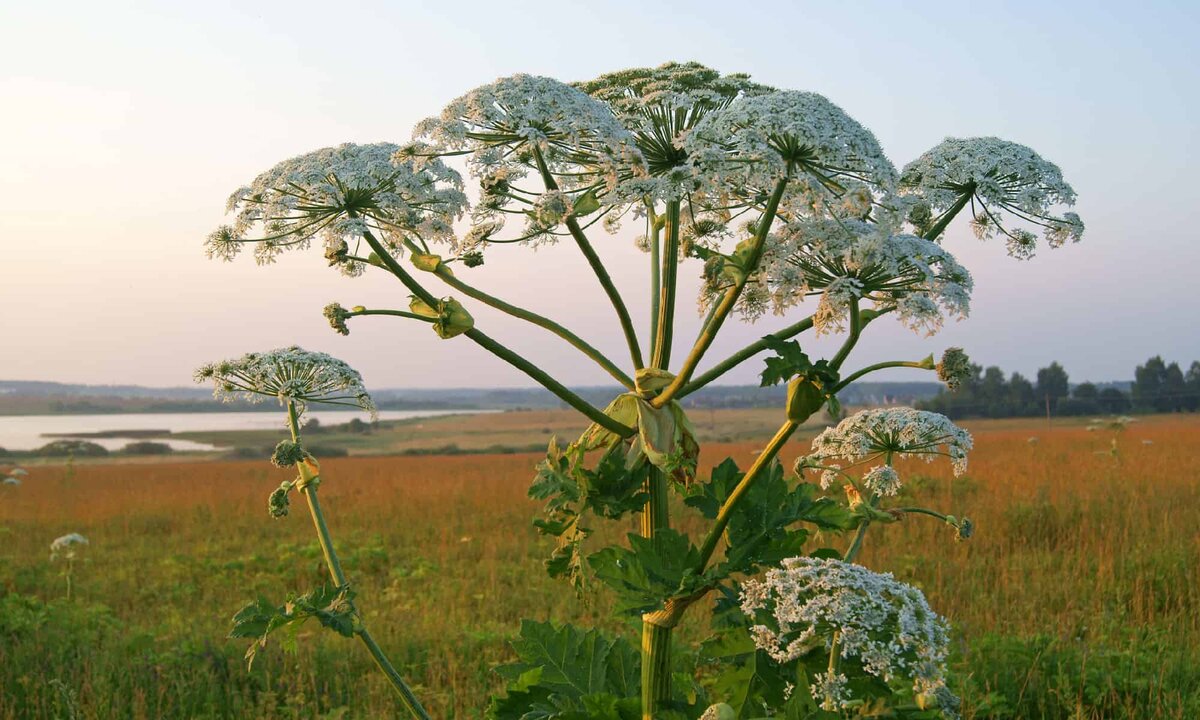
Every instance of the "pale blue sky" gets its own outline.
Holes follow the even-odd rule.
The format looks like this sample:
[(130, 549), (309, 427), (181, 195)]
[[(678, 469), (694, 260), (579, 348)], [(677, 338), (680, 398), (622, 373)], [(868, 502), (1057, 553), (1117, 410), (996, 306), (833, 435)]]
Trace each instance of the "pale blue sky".
[[(947, 242), (977, 279), (973, 316), (926, 340), (887, 322), (872, 328), (851, 365), (963, 346), (979, 361), (1030, 374), (1054, 358), (1064, 363), (1074, 380), (1131, 378), (1133, 366), (1155, 352), (1186, 364), (1200, 356), (1194, 169), (1200, 162), (1195, 129), (1200, 112), (1200, 5), (1193, 3), (762, 3), (548, 3), (60, 2), (5, 4), (0, 10), (0, 312), (0, 379), (186, 385), (193, 367), (209, 359), (293, 343), (339, 355), (362, 370), (370, 386), (529, 385), (528, 379), (462, 341), (438, 341), (428, 329), (376, 317), (357, 321), (347, 339), (331, 332), (319, 312), (326, 302), (400, 307), (407, 293), (385, 277), (345, 280), (327, 269), (317, 253), (293, 254), (274, 267), (258, 268), (249, 259), (229, 265), (204, 259), (200, 241), (221, 220), (225, 196), (280, 159), (339, 142), (405, 141), (413, 124), (470, 88), (518, 71), (576, 80), (625, 67), (692, 59), (777, 86), (822, 92), (873, 131), (899, 166), (947, 136), (996, 135), (1029, 145), (1061, 167), (1079, 194), (1078, 211), (1089, 226), (1084, 241), (1023, 263), (1007, 258), (1001, 243), (980, 244), (959, 224)], [(519, 303), (544, 308), (620, 358), (618, 326), (573, 246), (494, 253), (473, 281)], [(475, 315), (486, 332), (531, 355), (544, 354), (546, 367), (570, 385), (607, 382), (542, 332), (480, 309)], [(624, 237), (596, 239), (644, 329), (644, 259)], [(710, 355), (715, 359), (788, 321), (769, 317), (755, 325), (731, 327)], [(749, 382), (761, 367), (754, 362), (728, 380)], [(689, 304), (697, 266), (684, 265)], [(687, 307), (684, 338), (697, 324)]]

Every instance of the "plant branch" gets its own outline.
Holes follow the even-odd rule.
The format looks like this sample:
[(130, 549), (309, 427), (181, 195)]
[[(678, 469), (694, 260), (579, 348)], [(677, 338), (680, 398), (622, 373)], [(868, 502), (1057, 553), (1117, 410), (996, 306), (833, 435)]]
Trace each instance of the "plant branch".
[(853, 373), (846, 377), (834, 387), (832, 392), (835, 394), (848, 386), (853, 382), (868, 374), (882, 369), (902, 367), (929, 370), (935, 369), (927, 360), (921, 361), (891, 361), (883, 362), (867, 366)]
[[(335, 550), (319, 501), (317, 493), (319, 478), (315, 470), (315, 465), (307, 458), (298, 463), (300, 478), (299, 491), (306, 499), (326, 564), (333, 582), (339, 590), (349, 585)], [(375, 662), (388, 679), (408, 711), (419, 720), (430, 720), (430, 717), (405, 681), (392, 664), (358, 617), (354, 631), (367, 648)], [(299, 413), (293, 400), (287, 403), (288, 425), (293, 442), (300, 443)]]
[(732, 516), (734, 510), (753, 484), (767, 469), (787, 441), (798, 427), (797, 423), (790, 420), (782, 425), (770, 442), (760, 453), (745, 475), (723, 503), (713, 524), (706, 535), (700, 549), (700, 560), (696, 568), (696, 574), (702, 573), (710, 560), (722, 535)]
[(656, 332), (653, 348), (652, 366), (659, 369), (665, 369), (669, 366), (672, 347), (680, 244), (679, 240), (680, 220), (680, 200), (671, 200), (667, 204), (664, 216), (665, 246), (661, 251), (655, 328)]
[[(543, 328), (558, 336), (590, 358), (627, 389), (634, 390), (633, 380), (610, 360), (598, 350), (562, 325), (539, 314), (512, 304), (478, 289), (457, 278), (451, 269), (444, 264), (439, 263), (433, 273), (448, 285), (468, 296), (512, 316), (526, 321)], [(415, 246), (410, 246), (409, 251), (415, 251)]]
[(656, 407), (663, 407), (687, 384), (704, 354), (711, 345), (725, 320), (732, 311), (744, 287), (758, 268), (767, 236), (774, 219), (789, 178), (785, 177), (779, 180), (758, 222), (754, 239), (754, 244), (737, 283), (726, 291), (712, 318), (704, 326), (692, 349), (673, 382), (652, 401)]
[[(485, 349), (521, 370), (572, 407), (579, 411), (591, 420), (622, 437), (630, 437), (635, 430), (615, 421), (571, 391), (545, 372), (521, 356), (489, 337), (476, 327), (462, 333)], [(364, 233), (364, 237), (384, 266), (421, 300), (436, 308), (438, 300), (398, 263), (374, 235), (369, 230)]]
[(921, 236), (928, 240), (935, 240), (943, 233), (950, 223), (973, 198), (975, 189), (973, 182), (969, 189), (963, 193), (957, 201), (943, 214), (936, 224)]
[[(608, 296), (621, 324), (635, 369), (643, 369), (644, 363), (639, 342), (628, 311), (624, 302), (602, 262), (587, 238), (575, 217), (572, 213), (566, 219), (565, 224)], [(546, 164), (539, 149), (535, 147), (533, 153), (547, 190), (558, 190), (558, 185)]]

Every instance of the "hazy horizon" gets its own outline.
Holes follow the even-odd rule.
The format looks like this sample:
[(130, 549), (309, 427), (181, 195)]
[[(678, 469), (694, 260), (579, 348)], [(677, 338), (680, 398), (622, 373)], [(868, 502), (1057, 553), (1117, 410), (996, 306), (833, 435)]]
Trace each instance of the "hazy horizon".
[[(370, 387), (532, 387), (530, 379), (463, 340), (440, 341), (426, 328), (378, 317), (353, 320), (349, 338), (332, 333), (320, 311), (329, 302), (397, 307), (407, 303), (407, 291), (384, 276), (342, 279), (314, 251), (287, 253), (274, 268), (206, 260), (200, 243), (222, 220), (226, 195), (281, 159), (340, 142), (406, 141), (413, 124), (475, 86), (518, 71), (576, 81), (625, 67), (693, 60), (777, 86), (821, 92), (873, 131), (898, 167), (947, 136), (995, 135), (1028, 145), (1062, 168), (1088, 229), (1082, 242), (1020, 262), (1006, 257), (1002, 241), (980, 242), (959, 221), (946, 242), (976, 279), (972, 316), (928, 340), (884, 319), (865, 336), (851, 366), (963, 346), (976, 362), (1032, 377), (1038, 368), (1059, 360), (1075, 382), (1132, 380), (1133, 368), (1154, 354), (1186, 366), (1200, 357), (1200, 294), (1191, 291), (1197, 259), (1191, 169), (1200, 162), (1194, 119), (1200, 109), (1200, 67), (1194, 50), (1200, 7), (1014, 3), (984, 11), (955, 4), (765, 5), (763, 25), (716, 3), (645, 7), (623, 2), (591, 7), (466, 3), (401, 7), (367, 1), (341, 6), (278, 3), (68, 3), (0, 9), (0, 100), (8, 110), (0, 119), (0, 233), (5, 269), (0, 287), (0, 379), (181, 388), (203, 362), (291, 344), (332, 353), (360, 369)], [(623, 358), (620, 330), (597, 283), (573, 246), (495, 249), (470, 282), (571, 326), (615, 359)], [(608, 384), (552, 335), (472, 303), (478, 325), (507, 345), (545, 360), (543, 366), (567, 386)], [(594, 238), (646, 339), (645, 257), (633, 247), (630, 231)], [(702, 367), (799, 317), (766, 317), (756, 324), (730, 323)], [(677, 359), (687, 350), (699, 322), (691, 311), (700, 264), (683, 265)], [(645, 42), (644, 24), (677, 24), (676, 40)], [(752, 384), (762, 365), (752, 361), (721, 379), (723, 384)], [(838, 339), (801, 336), (807, 350), (824, 354)], [(929, 374), (898, 371), (870, 379), (925, 382)]]

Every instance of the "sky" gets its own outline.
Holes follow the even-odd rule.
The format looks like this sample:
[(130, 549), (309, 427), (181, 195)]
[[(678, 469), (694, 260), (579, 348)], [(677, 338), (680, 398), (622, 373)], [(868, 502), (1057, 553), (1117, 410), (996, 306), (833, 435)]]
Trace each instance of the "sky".
[[(1088, 227), (1083, 241), (1023, 262), (1006, 257), (1002, 242), (979, 243), (960, 221), (945, 242), (976, 279), (972, 315), (929, 339), (885, 319), (870, 328), (846, 368), (963, 346), (975, 361), (1030, 375), (1056, 359), (1075, 381), (1130, 379), (1135, 365), (1156, 353), (1186, 366), (1200, 357), (1195, 167), (1200, 163), (1195, 117), (1200, 116), (1200, 5), (1193, 3), (964, 3), (464, 2), (62, 2), (0, 5), (0, 349), (0, 379), (173, 386), (190, 384), (192, 369), (206, 361), (292, 344), (335, 354), (360, 369), (370, 387), (530, 386), (531, 380), (462, 339), (441, 341), (426, 327), (391, 318), (360, 318), (346, 338), (333, 333), (320, 313), (326, 303), (404, 308), (408, 293), (382, 273), (350, 280), (327, 268), (318, 251), (286, 254), (274, 267), (206, 260), (201, 242), (222, 220), (226, 196), (281, 159), (342, 142), (406, 142), (414, 124), (472, 88), (518, 71), (572, 81), (627, 67), (693, 60), (775, 86), (821, 92), (874, 132), (897, 167), (949, 136), (994, 135), (1028, 145), (1060, 167), (1080, 197), (1076, 208)], [(625, 358), (619, 328), (600, 288), (573, 244), (535, 250), (514, 246), (492, 254), (470, 282), (567, 324), (615, 358)], [(529, 357), (568, 385), (608, 384), (608, 378), (544, 331), (471, 304), (479, 328)], [(646, 260), (627, 236), (593, 238), (644, 334), (648, 325)], [(709, 355), (713, 361), (804, 315), (729, 324)], [(699, 325), (689, 298), (684, 301), (676, 343), (678, 363)], [(762, 365), (754, 361), (725, 377), (725, 382), (753, 382)], [(684, 264), (682, 298), (694, 297), (699, 265)], [(831, 354), (834, 344), (804, 340), (811, 355)], [(883, 379), (930, 379), (914, 370)]]

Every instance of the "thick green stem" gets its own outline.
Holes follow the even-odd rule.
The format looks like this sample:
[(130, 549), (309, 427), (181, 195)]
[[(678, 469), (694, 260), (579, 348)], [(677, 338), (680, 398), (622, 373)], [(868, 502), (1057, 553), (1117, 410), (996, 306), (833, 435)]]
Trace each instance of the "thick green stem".
[(671, 699), (671, 645), (673, 628), (659, 625), (644, 621), (642, 637), (642, 666), (641, 671), (642, 691), (642, 720), (654, 720), (659, 706)]
[[(632, 435), (634, 430), (608, 417), (599, 409), (591, 405), (536, 366), (494, 340), (475, 327), (463, 334), (507, 362), (521, 370), (572, 407), (578, 410), (594, 422), (624, 437)], [(365, 231), (364, 237), (386, 269), (394, 275), (421, 300), (430, 305), (436, 307), (438, 300), (398, 263), (370, 231)]]
[[(767, 341), (759, 340), (750, 344), (719, 363), (709, 370), (690, 381), (677, 393), (677, 399), (684, 397), (698, 390), (755, 355), (768, 349)], [(814, 319), (811, 316), (781, 330), (768, 335), (779, 340), (786, 340), (812, 328)]]
[(669, 485), (665, 472), (657, 467), (652, 467), (644, 487), (649, 496), (641, 516), (641, 536), (651, 538), (657, 530), (669, 527)]
[(665, 245), (660, 260), (660, 278), (657, 305), (657, 319), (655, 325), (656, 332), (652, 360), (652, 366), (659, 369), (665, 369), (669, 366), (673, 339), (673, 329), (676, 306), (677, 281), (680, 245), (680, 203), (677, 199), (667, 202), (664, 218), (665, 235), (664, 240)]
[(661, 301), (660, 295), (661, 291), (661, 227), (652, 206), (647, 208), (647, 213), (649, 229), (648, 238), (650, 253), (651, 282), (650, 293), (650, 333), (651, 343), (650, 352), (652, 359), (657, 356), (659, 317)]
[(524, 372), (564, 401), (594, 422), (624, 438), (632, 436), (636, 431), (606, 415), (603, 411), (591, 405), (536, 366), (491, 338), (475, 327), (463, 334), (481, 346)]
[(938, 222), (922, 235), (925, 239), (932, 240), (936, 240), (952, 221), (970, 201), (974, 194), (974, 187), (973, 183), (969, 190), (962, 195), (942, 216)]
[(662, 407), (679, 393), (688, 382), (703, 356), (715, 339), (723, 323), (733, 310), (746, 284), (757, 271), (761, 258), (766, 239), (787, 185), (788, 179), (786, 176), (778, 182), (758, 222), (754, 239), (754, 244), (739, 281), (725, 292), (714, 314), (702, 329), (688, 356), (673, 382), (656, 397), (653, 402), (656, 407)]
[[(298, 465), (301, 481), (300, 492), (306, 499), (326, 564), (336, 588), (345, 588), (348, 583), (333, 544), (317, 494), (319, 479), (308, 462), (303, 461)], [(359, 615), (356, 634), (367, 648), (378, 667), (382, 670), (408, 711), (419, 720), (430, 720), (429, 716), (415, 695), (362, 623)], [(299, 413), (294, 402), (289, 401), (287, 405), (288, 415), (288, 425), (293, 442), (300, 443)]]
[(730, 494), (720, 509), (700, 548), (700, 559), (695, 573), (702, 573), (713, 555), (722, 535), (732, 516), (733, 512), (754, 483), (769, 467), (787, 441), (798, 427), (798, 423), (789, 420), (782, 425), (770, 442), (761, 452), (743, 478)]
[(861, 334), (863, 327), (862, 319), (859, 313), (859, 299), (853, 298), (850, 304), (850, 327), (848, 337), (829, 364), (834, 370), (838, 370), (856, 344)]
[[(652, 720), (658, 704), (669, 699), (671, 694), (670, 655), (673, 624), (663, 625), (651, 614), (643, 617), (642, 668), (642, 697), (643, 719)], [(665, 473), (657, 467), (652, 467), (644, 487), (649, 496), (641, 516), (641, 536), (652, 539), (657, 531), (669, 527), (669, 484)]]
[[(626, 340), (635, 369), (644, 368), (644, 363), (639, 342), (628, 310), (620, 294), (599, 257), (587, 238), (574, 215), (569, 215), (565, 222), (570, 233), (600, 282), (616, 312)], [(533, 154), (547, 190), (558, 190), (558, 185), (539, 150), (535, 146)]]
[[(590, 358), (615, 379), (629, 390), (634, 390), (633, 380), (602, 353), (578, 336), (560, 324), (541, 315), (512, 304), (478, 289), (457, 278), (451, 269), (440, 262), (433, 273), (445, 283), (466, 295), (512, 316), (526, 321), (550, 331), (564, 340)], [(410, 252), (417, 252), (419, 248), (409, 245)]]

